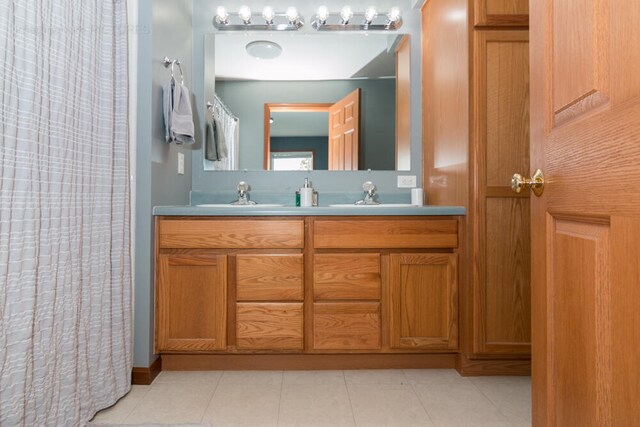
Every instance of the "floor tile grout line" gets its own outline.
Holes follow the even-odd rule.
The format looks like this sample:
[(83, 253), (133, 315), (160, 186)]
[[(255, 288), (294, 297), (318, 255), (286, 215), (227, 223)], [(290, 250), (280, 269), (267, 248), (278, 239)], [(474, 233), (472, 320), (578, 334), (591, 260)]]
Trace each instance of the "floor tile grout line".
[[(126, 420), (134, 411), (142, 401), (147, 394), (151, 389), (151, 383), (146, 389), (142, 395), (138, 400), (131, 410), (123, 416), (120, 422), (124, 423)], [(133, 385), (131, 389), (129, 392), (130, 394), (133, 390)]]
[(277, 415), (276, 424), (278, 427), (280, 424), (280, 417), (282, 404), (282, 400), (284, 385), (284, 371), (281, 371), (280, 393), (279, 398), (278, 407), (278, 411)]
[(424, 404), (420, 396), (415, 389), (414, 384), (414, 383), (410, 381), (405, 372), (405, 370), (402, 370), (403, 374), (405, 377), (415, 396), (416, 396), (429, 420), (434, 427), (436, 426), (436, 424), (431, 415)]
[(219, 371), (221, 372), (217, 379), (215, 387), (213, 388), (213, 392), (210, 397), (208, 402), (205, 406), (202, 416), (201, 415), (200, 423), (204, 423), (204, 418), (207, 414), (207, 410), (213, 401), (214, 398), (220, 384), (223, 375), (225, 371)]
[(355, 415), (355, 411), (353, 405), (351, 397), (351, 394), (349, 390), (349, 385), (346, 380), (345, 370), (342, 370), (342, 374), (344, 382), (345, 387), (347, 391), (347, 396), (349, 400), (349, 404), (351, 411), (352, 417), (354, 424), (354, 426), (358, 426)]

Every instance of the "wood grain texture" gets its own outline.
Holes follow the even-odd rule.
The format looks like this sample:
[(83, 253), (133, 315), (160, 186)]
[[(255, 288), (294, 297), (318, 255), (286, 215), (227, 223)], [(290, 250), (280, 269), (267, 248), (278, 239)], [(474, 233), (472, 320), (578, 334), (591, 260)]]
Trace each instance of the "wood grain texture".
[(390, 318), (391, 344), (392, 348), (416, 348), (447, 351), (456, 351), (458, 344), (458, 307), (457, 254), (390, 254), (390, 277), (391, 297), (389, 302), (390, 310)]
[[(468, 0), (440, 0), (426, 2), (422, 9), (422, 84), (423, 92), (422, 101), (423, 175), (422, 186), (425, 190), (426, 200), (429, 205), (441, 205), (468, 206), (469, 181), (469, 32), (467, 17), (469, 6)], [(459, 19), (449, 19), (452, 15)]]
[(314, 248), (359, 249), (388, 248), (454, 248), (458, 246), (457, 220), (377, 220), (361, 219), (359, 220), (317, 220), (314, 224)]
[(285, 220), (259, 219), (253, 218), (249, 220), (211, 219), (186, 219), (182, 220), (161, 219), (159, 225), (159, 248), (262, 248), (266, 249), (277, 248), (302, 248), (304, 224), (302, 220)]
[(527, 26), (529, 23), (528, 15), (529, 11), (529, 0), (474, 0), (474, 12), (476, 26)]
[(531, 360), (474, 360), (466, 358), (463, 354), (457, 354), (456, 365), (456, 370), (463, 376), (531, 376)]
[(411, 99), (410, 82), (410, 35), (403, 35), (401, 41), (397, 44), (395, 53), (396, 59), (396, 164), (396, 170), (402, 171), (411, 169), (411, 150), (410, 127), (410, 103)]
[(303, 350), (303, 303), (238, 303), (236, 307), (236, 347), (242, 349)]
[(163, 364), (163, 370), (197, 371), (202, 370), (325, 370), (348, 369), (424, 369), (428, 368), (451, 369), (455, 368), (455, 354), (245, 354), (241, 355), (229, 354), (162, 354)]
[[(587, 413), (594, 415), (585, 425), (634, 425), (640, 417), (637, 396), (618, 384), (614, 374), (637, 382), (637, 306), (621, 301), (633, 295), (638, 282), (633, 277), (633, 269), (638, 263), (638, 248), (628, 246), (627, 236), (636, 236), (640, 214), (640, 189), (633, 183), (640, 182), (640, 79), (637, 71), (640, 64), (640, 3), (631, 0), (609, 1), (546, 0), (531, 3), (532, 129), (531, 155), (533, 168), (542, 168), (548, 183), (542, 198), (532, 198), (532, 211), (533, 367), (532, 386), (534, 426), (560, 425), (559, 419), (573, 419), (576, 406), (582, 406), (582, 412), (574, 415), (577, 422)], [(578, 251), (590, 257), (604, 247), (599, 238), (587, 238), (588, 233), (570, 231), (558, 241), (556, 225), (561, 222), (585, 225), (594, 231), (598, 227), (609, 227), (609, 267), (600, 265), (605, 258), (596, 254), (597, 265), (585, 265), (584, 259), (578, 259)], [(579, 95), (594, 81), (593, 88), (610, 98), (607, 104), (576, 110), (571, 118), (561, 123), (557, 121), (558, 108), (567, 103), (579, 104)], [(566, 278), (583, 277), (586, 281), (575, 294), (563, 289), (560, 296), (569, 306), (566, 313), (559, 313), (554, 293), (566, 286), (558, 277), (556, 269)], [(572, 325), (577, 331), (569, 343), (559, 342), (558, 335), (568, 337), (567, 327), (550, 318), (554, 313), (584, 323)], [(590, 66), (580, 67), (583, 56), (577, 59), (574, 45), (594, 47), (585, 53)], [(566, 352), (581, 347), (589, 354), (581, 354), (577, 366), (569, 366), (562, 372), (567, 360), (576, 360), (575, 355)], [(597, 367), (586, 380), (570, 377), (591, 366), (594, 360)], [(607, 83), (601, 88), (598, 84), (601, 66), (608, 74)], [(575, 59), (564, 68), (555, 63), (561, 57)], [(565, 89), (556, 86), (573, 79), (580, 83)], [(610, 283), (609, 317), (605, 298), (608, 279)], [(584, 172), (599, 179), (584, 183)], [(559, 12), (571, 18), (560, 26)], [(557, 252), (556, 247), (567, 248), (575, 252)], [(595, 387), (591, 384), (579, 385), (580, 381), (595, 381)], [(576, 338), (595, 345), (583, 346)], [(611, 384), (607, 380), (607, 369), (611, 370)], [(608, 351), (612, 355), (608, 363), (605, 357)], [(602, 223), (602, 218), (608, 219), (610, 226)], [(589, 328), (588, 322), (595, 322), (595, 327)]]
[(304, 295), (303, 280), (304, 276), (303, 267), (303, 254), (282, 254), (260, 255), (239, 254), (236, 258), (236, 289), (238, 301), (261, 301), (286, 300), (301, 301)]
[(551, 244), (552, 252), (564, 255), (553, 260), (553, 276), (548, 303), (550, 307), (549, 331), (554, 341), (550, 356), (552, 362), (550, 366), (550, 403), (555, 425), (610, 425), (611, 346), (610, 337), (610, 315), (609, 226), (560, 220), (556, 222)]
[(381, 277), (380, 254), (315, 254), (314, 259), (314, 299), (372, 299), (376, 300), (380, 299), (381, 285)]
[(475, 56), (473, 86), (474, 136), (474, 175), (476, 179), (476, 193), (472, 203), (474, 212), (471, 216), (474, 262), (472, 273), (472, 352), (473, 356), (502, 355), (528, 355), (530, 351), (530, 286), (529, 245), (530, 239), (529, 216), (529, 192), (518, 196), (509, 188), (511, 176), (518, 171), (529, 171), (529, 81), (528, 32), (524, 30), (497, 31), (475, 31), (474, 36)]
[(225, 255), (161, 255), (158, 261), (158, 282), (156, 298), (156, 338), (155, 349), (156, 353), (177, 350), (219, 350), (225, 348), (227, 273), (227, 260)]
[(354, 302), (352, 303), (314, 303), (314, 325), (313, 346), (314, 350), (356, 350), (367, 349), (376, 350), (380, 348), (380, 304), (376, 302)]

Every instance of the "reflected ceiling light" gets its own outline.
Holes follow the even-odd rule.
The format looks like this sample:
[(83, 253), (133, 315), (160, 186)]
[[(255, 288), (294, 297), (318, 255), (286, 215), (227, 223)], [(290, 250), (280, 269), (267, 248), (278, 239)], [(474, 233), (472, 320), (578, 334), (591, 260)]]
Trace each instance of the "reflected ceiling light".
[(292, 31), (299, 30), (305, 23), (295, 7), (288, 7), (284, 13), (277, 13), (272, 6), (265, 6), (262, 11), (262, 16), (264, 19), (264, 23), (252, 23), (252, 13), (250, 7), (246, 5), (242, 5), (238, 10), (237, 14), (233, 15), (229, 14), (224, 6), (217, 7), (216, 15), (213, 20), (213, 26), (217, 29), (223, 31)]
[(269, 25), (273, 24), (273, 22), (275, 15), (274, 9), (270, 6), (265, 6), (263, 9), (262, 16), (265, 20), (265, 22)]
[(282, 51), (282, 47), (278, 44), (271, 41), (265, 40), (259, 40), (248, 43), (245, 48), (248, 54), (256, 58), (261, 59), (273, 59), (281, 55)]
[(317, 19), (320, 24), (324, 25), (326, 22), (330, 14), (329, 10), (327, 6), (322, 5), (318, 7), (316, 14)]
[(224, 6), (219, 6), (216, 11), (216, 16), (215, 18), (218, 23), (223, 24), (223, 25), (228, 24), (229, 14)]
[(348, 24), (353, 15), (353, 12), (350, 6), (346, 5), (341, 9), (340, 14), (341, 20), (341, 24), (345, 25)]
[(251, 11), (248, 5), (243, 5), (239, 8), (238, 15), (245, 25), (249, 25), (251, 22)]
[[(312, 27), (319, 31), (389, 31), (399, 29), (402, 25), (401, 12), (398, 7), (391, 8), (386, 15), (379, 15), (376, 7), (372, 6), (368, 7), (364, 12), (358, 13), (354, 13), (353, 9), (346, 4), (340, 11), (337, 17), (332, 19), (329, 9), (325, 6), (320, 6), (317, 10), (315, 19), (312, 23)], [(351, 21), (360, 23), (357, 24), (350, 24)]]
[(377, 11), (375, 7), (369, 7), (365, 10), (364, 17), (364, 21), (365, 25), (367, 25), (371, 24), (373, 20), (377, 17)]

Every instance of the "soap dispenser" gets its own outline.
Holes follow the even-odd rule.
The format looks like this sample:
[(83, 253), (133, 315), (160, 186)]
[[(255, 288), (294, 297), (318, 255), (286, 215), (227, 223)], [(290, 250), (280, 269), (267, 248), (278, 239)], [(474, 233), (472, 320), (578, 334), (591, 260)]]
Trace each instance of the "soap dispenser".
[(313, 195), (314, 191), (309, 182), (308, 178), (305, 178), (304, 187), (300, 188), (300, 207), (309, 207), (313, 206)]

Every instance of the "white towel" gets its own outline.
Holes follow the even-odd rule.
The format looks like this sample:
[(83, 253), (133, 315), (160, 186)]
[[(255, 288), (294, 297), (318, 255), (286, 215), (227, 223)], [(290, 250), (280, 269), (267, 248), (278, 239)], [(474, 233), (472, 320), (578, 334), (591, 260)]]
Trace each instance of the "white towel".
[(184, 85), (178, 83), (172, 77), (170, 83), (163, 88), (163, 105), (166, 133), (166, 141), (178, 144), (192, 144), (195, 142), (194, 137), (194, 127), (192, 111), (190, 103), (188, 91)]

